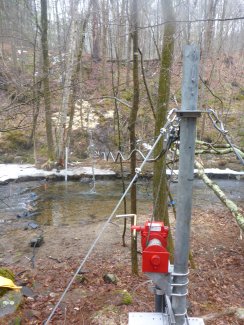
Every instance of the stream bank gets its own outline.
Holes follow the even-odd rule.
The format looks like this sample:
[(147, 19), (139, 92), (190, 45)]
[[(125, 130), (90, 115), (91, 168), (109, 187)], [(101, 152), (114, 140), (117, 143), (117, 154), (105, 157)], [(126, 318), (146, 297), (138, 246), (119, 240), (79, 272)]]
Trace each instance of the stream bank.
[[(1, 222), (0, 251), (0, 265), (15, 271), (17, 284), (30, 287), (35, 294), (31, 297), (25, 297), (21, 306), (16, 313), (4, 318), (0, 318), (0, 325), (9, 325), (18, 318), (22, 324), (41, 324), (46, 319), (93, 242), (121, 195), (121, 180), (97, 180), (94, 193), (89, 178), (79, 182), (50, 182), (45, 180), (19, 183), (11, 182), (0, 187), (0, 218)], [(138, 277), (131, 276), (130, 248), (130, 225), (127, 225), (126, 239), (127, 247), (122, 247), (123, 220), (114, 218), (99, 241), (95, 249), (85, 265), (79, 278), (75, 281), (53, 319), (52, 324), (63, 324), (66, 320), (67, 324), (103, 325), (127, 325), (127, 314), (131, 311), (154, 311), (154, 297), (149, 290), (146, 276), (140, 272)], [(194, 183), (192, 229), (192, 251), (196, 268), (190, 270), (189, 303), (189, 315), (201, 317), (206, 314), (222, 311), (230, 307), (242, 307), (244, 288), (240, 280), (244, 275), (244, 253), (243, 244), (239, 237), (239, 229), (230, 213), (226, 210), (202, 181), (196, 179)], [(152, 209), (152, 187), (151, 180), (139, 179), (137, 183), (138, 189), (138, 223), (143, 224), (146, 219), (151, 217)], [(243, 206), (244, 188), (244, 180), (217, 180), (218, 184), (231, 199)], [(224, 316), (214, 321), (206, 322), (206, 325), (240, 325), (240, 321), (233, 314)], [(118, 290), (126, 290), (133, 296), (131, 305), (117, 304), (114, 298)], [(34, 250), (30, 245), (30, 241), (42, 233), (45, 242)], [(103, 276), (108, 273), (115, 274), (118, 279), (118, 284), (104, 283)], [(24, 215), (16, 216), (31, 208), (39, 214), (29, 217)], [(171, 188), (177, 206), (177, 183), (172, 183)], [(39, 225), (35, 230), (25, 225), (32, 221)], [(174, 233), (174, 216), (170, 207), (170, 217)], [(139, 253), (139, 264), (141, 258)]]
[[(130, 231), (128, 225), (126, 236), (127, 247), (123, 247), (121, 241), (123, 226), (122, 220), (114, 219), (107, 229), (82, 270), (82, 274), (77, 279), (68, 292), (53, 318), (51, 324), (63, 324), (65, 320), (67, 324), (104, 325), (128, 325), (128, 312), (137, 311), (154, 311), (154, 296), (148, 289), (148, 278), (140, 272), (138, 277), (131, 275), (130, 246)], [(41, 325), (48, 316), (69, 282), (102, 226), (104, 221), (101, 220), (90, 224), (58, 225), (42, 226), (44, 238), (44, 244), (35, 250), (35, 264), (33, 269), (31, 259), (34, 253), (28, 243), (34, 234), (33, 230), (13, 229), (0, 236), (1, 258), (1, 266), (11, 268), (16, 275), (16, 284), (30, 287), (34, 293), (33, 297), (25, 297), (21, 306), (16, 313), (10, 316), (0, 319), (0, 325), (9, 325), (18, 317), (22, 324), (28, 325), (35, 324)], [(189, 302), (189, 315), (198, 317), (215, 312), (221, 312), (229, 308), (242, 307), (244, 287), (241, 281), (244, 275), (244, 251), (243, 244), (239, 237), (239, 230), (230, 213), (223, 208), (207, 208), (203, 206), (193, 210), (192, 227), (192, 252), (196, 268), (190, 269)], [(207, 325), (241, 325), (233, 313), (205, 323)], [(127, 290), (132, 297), (131, 305), (117, 304), (114, 297), (118, 290)], [(104, 283), (103, 276), (108, 273), (115, 274), (118, 279), (117, 285)], [(143, 224), (148, 215), (139, 215), (139, 224)], [(172, 212), (170, 212), (173, 230), (174, 224)], [(139, 253), (139, 265), (142, 258)]]
[[(12, 181), (21, 182), (39, 180), (50, 180), (55, 181), (64, 180), (67, 173), (67, 180), (74, 180), (91, 179), (95, 175), (96, 179), (104, 179), (109, 180), (119, 178), (121, 178), (121, 175), (118, 164), (110, 163), (104, 161), (100, 161), (95, 164), (86, 160), (86, 162), (69, 165), (67, 171), (63, 169), (62, 170), (56, 169), (49, 171), (37, 168), (33, 165), (27, 164), (0, 164), (0, 185), (6, 184)], [(237, 179), (238, 180), (244, 178), (244, 171), (235, 171), (228, 168), (224, 169), (214, 168), (206, 168), (205, 173), (211, 178)], [(148, 178), (152, 178), (152, 173), (151, 168), (148, 168), (142, 173), (142, 177)], [(167, 175), (169, 176), (172, 174), (176, 176), (178, 175), (178, 170), (172, 170), (167, 169)], [(125, 177), (128, 178), (129, 172), (125, 167)], [(197, 177), (197, 171), (195, 168), (194, 173), (195, 177)]]

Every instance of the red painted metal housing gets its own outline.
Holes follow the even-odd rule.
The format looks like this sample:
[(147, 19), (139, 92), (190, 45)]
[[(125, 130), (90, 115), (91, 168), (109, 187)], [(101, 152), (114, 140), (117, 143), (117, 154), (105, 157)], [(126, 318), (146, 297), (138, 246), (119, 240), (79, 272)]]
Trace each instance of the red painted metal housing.
[(169, 259), (169, 254), (167, 250), (168, 227), (165, 227), (163, 222), (155, 221), (151, 222), (147, 220), (145, 223), (144, 227), (138, 226), (132, 226), (132, 230), (134, 229), (141, 232), (142, 257), (142, 271), (147, 272), (168, 273)]

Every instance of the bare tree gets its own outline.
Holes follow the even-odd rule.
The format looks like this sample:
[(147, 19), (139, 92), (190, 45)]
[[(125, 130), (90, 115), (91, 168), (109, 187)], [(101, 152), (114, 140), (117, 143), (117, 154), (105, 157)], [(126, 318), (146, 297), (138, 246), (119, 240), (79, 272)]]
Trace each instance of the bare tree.
[(67, 57), (67, 61), (65, 74), (65, 78), (63, 92), (62, 105), (59, 114), (59, 120), (57, 134), (57, 158), (58, 162), (62, 167), (64, 160), (64, 150), (66, 145), (67, 133), (66, 123), (67, 121), (67, 114), (70, 101), (70, 97), (71, 93), (73, 67), (75, 62), (76, 56), (77, 42), (78, 26), (77, 10), (78, 4), (74, 3), (71, 7), (71, 18), (72, 16), (70, 34), (69, 51)]
[(88, 20), (90, 16), (90, 10), (92, 1), (90, 1), (88, 7), (88, 9), (84, 16), (85, 16), (83, 20), (80, 24), (80, 28), (79, 32), (78, 39), (77, 53), (76, 62), (73, 67), (73, 70), (71, 80), (71, 87), (72, 89), (70, 95), (70, 107), (69, 122), (66, 139), (65, 140), (65, 145), (68, 146), (70, 141), (72, 129), (73, 121), (75, 110), (75, 103), (79, 95), (79, 91), (82, 84), (82, 73), (81, 69), (82, 63), (82, 56), (84, 48), (85, 38), (85, 33), (87, 26)]
[[(160, 130), (166, 122), (166, 117), (169, 104), (170, 94), (170, 89), (171, 73), (173, 58), (175, 29), (176, 31), (175, 19), (173, 7), (171, 0), (162, 0), (162, 7), (165, 21), (170, 21), (164, 25), (163, 47), (161, 57), (161, 62), (158, 93), (158, 102), (156, 115), (155, 132), (155, 136), (158, 136)], [(166, 157), (164, 156), (158, 160), (154, 164), (153, 186), (154, 202), (154, 216), (155, 220), (160, 220), (164, 221), (166, 225), (169, 225), (167, 201), (168, 193), (167, 189), (166, 168)], [(162, 150), (162, 145), (160, 142), (155, 149), (155, 156), (158, 156)]]
[(43, 84), (44, 88), (43, 92), (44, 96), (45, 112), (46, 136), (47, 136), (48, 158), (50, 160), (54, 160), (54, 150), (52, 130), (51, 109), (51, 98), (50, 94), (49, 75), (50, 68), (48, 48), (48, 37), (47, 33), (48, 29), (47, 8), (47, 0), (41, 0), (41, 26), (42, 30), (41, 35), (42, 50), (43, 60)]
[(99, 16), (99, 4), (98, 0), (93, 0), (92, 3), (93, 7), (92, 18), (92, 57), (95, 61), (99, 61), (101, 59), (100, 56), (100, 35)]
[[(129, 124), (130, 142), (130, 151), (132, 152), (136, 147), (136, 123), (139, 106), (139, 79), (138, 68), (139, 64), (138, 55), (139, 55), (138, 48), (138, 0), (133, 0), (132, 5), (132, 27), (133, 53), (133, 105), (130, 114)], [(137, 251), (137, 247), (136, 238), (132, 237), (131, 247), (132, 253), (132, 274), (138, 274)], [(131, 213), (136, 215), (137, 211), (137, 207), (136, 198), (137, 194), (136, 187), (136, 183), (133, 183), (131, 190)], [(132, 179), (135, 175), (136, 163), (136, 151), (131, 156), (130, 166), (131, 174)], [(134, 217), (131, 223), (134, 224)]]

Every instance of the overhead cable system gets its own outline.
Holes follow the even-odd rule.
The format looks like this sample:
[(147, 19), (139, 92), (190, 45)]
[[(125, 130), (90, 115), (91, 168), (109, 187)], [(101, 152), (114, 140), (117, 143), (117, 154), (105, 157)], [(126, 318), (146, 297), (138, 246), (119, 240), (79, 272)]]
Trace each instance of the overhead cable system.
[(132, 229), (141, 232), (142, 248), (142, 269), (154, 284), (155, 290), (155, 312), (149, 313), (129, 313), (129, 325), (204, 325), (203, 319), (199, 318), (189, 317), (187, 312), (188, 278), (189, 271), (188, 265), (190, 246), (190, 237), (193, 183), (194, 175), (194, 163), (196, 128), (196, 120), (202, 113), (197, 110), (198, 86), (199, 48), (189, 45), (184, 48), (183, 71), (182, 94), (182, 106), (181, 110), (176, 112), (180, 122), (180, 140), (179, 163), (179, 171), (177, 197), (175, 240), (174, 265), (169, 264), (169, 254), (167, 251), (167, 242), (168, 228), (164, 226), (163, 222), (151, 221), (147, 221), (143, 227), (134, 225)]
[[(155, 312), (137, 312), (129, 313), (129, 325), (204, 325), (203, 318), (188, 317), (187, 308), (187, 302), (189, 275), (188, 265), (190, 246), (190, 238), (193, 182), (194, 176), (194, 161), (197, 118), (201, 116), (202, 111), (197, 110), (198, 86), (199, 50), (197, 46), (187, 45), (184, 50), (182, 93), (182, 105), (181, 110), (172, 109), (167, 116), (165, 125), (160, 129), (160, 133), (146, 156), (141, 154), (143, 160), (141, 164), (136, 170), (133, 178), (109, 217), (102, 227), (69, 283), (44, 324), (48, 325), (80, 271), (89, 257), (129, 191), (140, 175), (144, 166), (148, 162), (157, 160), (167, 153), (171, 145), (180, 138), (179, 157), (179, 168), (177, 198), (175, 240), (174, 265), (170, 265), (170, 255), (167, 249), (168, 228), (161, 222), (153, 220), (147, 220), (143, 227), (136, 224), (132, 225), (132, 236), (136, 237), (136, 232), (141, 233), (142, 259), (142, 270), (154, 284), (155, 304)], [(222, 123), (215, 112), (209, 108), (207, 112), (215, 128), (220, 132), (231, 147), (239, 160), (243, 163), (243, 159), (238, 150), (232, 143)], [(164, 146), (160, 154), (154, 158), (150, 158), (156, 146), (163, 137)], [(90, 145), (90, 152), (94, 158), (94, 146), (91, 134)], [(136, 215), (118, 215), (118, 217), (133, 217), (136, 223)], [(115, 162), (120, 157), (125, 160), (121, 152), (114, 158)], [(93, 191), (95, 191), (95, 177), (93, 172)]]
[(48, 325), (53, 317), (57, 309), (60, 305), (68, 291), (78, 275), (85, 263), (88, 259), (93, 251), (99, 240), (114, 216), (115, 216), (116, 212), (131, 188), (133, 184), (138, 178), (142, 170), (147, 162), (150, 158), (156, 146), (163, 137), (168, 133), (170, 128), (177, 123), (178, 124), (179, 119), (176, 114), (176, 110), (174, 109), (168, 113), (167, 118), (165, 125), (161, 128), (160, 133), (154, 143), (152, 147), (139, 167), (135, 169), (135, 174), (133, 178), (123, 194), (120, 199), (116, 206), (107, 220), (102, 227), (87, 253), (83, 259), (80, 264), (66, 288), (62, 294), (60, 298), (52, 310), (48, 318), (44, 321), (44, 325)]

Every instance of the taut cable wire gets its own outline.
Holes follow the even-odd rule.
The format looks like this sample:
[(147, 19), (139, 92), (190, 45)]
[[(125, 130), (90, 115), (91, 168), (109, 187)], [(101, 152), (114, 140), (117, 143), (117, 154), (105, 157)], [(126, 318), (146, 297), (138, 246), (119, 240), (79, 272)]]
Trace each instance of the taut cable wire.
[(170, 120), (170, 116), (175, 112), (175, 109), (174, 109), (170, 111), (168, 115), (166, 124), (164, 126), (160, 131), (160, 133), (154, 144), (146, 156), (139, 168), (136, 168), (134, 177), (133, 178), (125, 191), (111, 214), (101, 229), (98, 235), (95, 239), (87, 253), (84, 258), (81, 262), (78, 268), (58, 301), (46, 321), (44, 321), (44, 325), (48, 325), (52, 318), (55, 312), (64, 298), (74, 281), (76, 277), (77, 276), (87, 260), (91, 254), (97, 243), (101, 237), (107, 226), (110, 222), (111, 220), (114, 216), (117, 210), (130, 189), (133, 183), (135, 182), (144, 166), (152, 153), (154, 149), (160, 140), (167, 131), (168, 127), (175, 120), (176, 116), (175, 114)]

